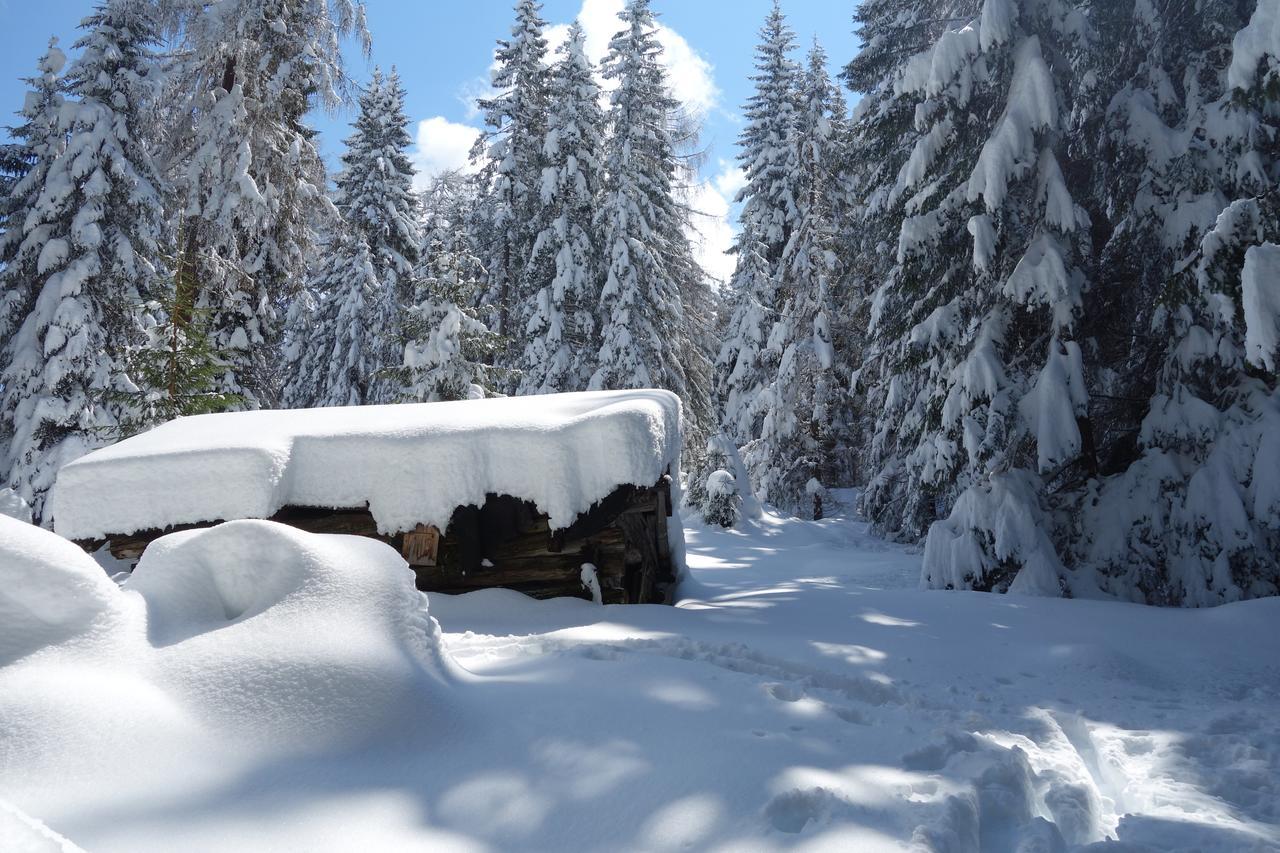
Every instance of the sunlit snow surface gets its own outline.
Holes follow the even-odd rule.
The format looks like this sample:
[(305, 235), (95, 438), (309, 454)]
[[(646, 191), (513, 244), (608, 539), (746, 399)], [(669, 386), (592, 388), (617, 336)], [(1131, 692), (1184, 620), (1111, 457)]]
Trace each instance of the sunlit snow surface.
[[(1071, 850), (1116, 837), (1106, 851), (1280, 851), (1280, 598), (1201, 610), (1162, 610), (1118, 603), (918, 591), (919, 555), (875, 539), (856, 520), (786, 521), (768, 515), (740, 533), (688, 525), (690, 571), (679, 606), (599, 606), (576, 600), (538, 602), (499, 589), (429, 600), (444, 633), (439, 639), (391, 552), (375, 543), (309, 536), (250, 521), (168, 541), (113, 599), (80, 563), (52, 576), (61, 589), (85, 588), (86, 604), (65, 614), (53, 645), (33, 652), (9, 638), (10, 660), (0, 662), (0, 845), (4, 849), (61, 849), (53, 833), (91, 851), (248, 850)], [(14, 570), (4, 575), (0, 604), (17, 613), (13, 588), (43, 582)]]

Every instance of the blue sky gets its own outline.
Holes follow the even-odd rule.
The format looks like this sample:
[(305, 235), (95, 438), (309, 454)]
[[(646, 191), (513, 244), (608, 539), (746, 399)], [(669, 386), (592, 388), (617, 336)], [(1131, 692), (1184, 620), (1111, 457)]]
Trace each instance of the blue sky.
[[(374, 51), (367, 62), (353, 45), (349, 53), (349, 68), (356, 81), (366, 81), (374, 65), (397, 67), (408, 91), (407, 105), (417, 143), (416, 160), (423, 172), (461, 164), (478, 121), (471, 100), (485, 88), (495, 40), (510, 32), (513, 0), (368, 0), (367, 11)], [(752, 56), (758, 30), (772, 0), (653, 0), (670, 58), (671, 79), (677, 94), (702, 112), (707, 156), (695, 203), (709, 215), (698, 225), (706, 239), (702, 259), (715, 275), (723, 276), (728, 263), (720, 251), (731, 237), (728, 202), (737, 181), (732, 167), (741, 104), (749, 96)], [(59, 36), (65, 49), (76, 39), (76, 25), (91, 8), (89, 0), (0, 0), (0, 17), (5, 23), (0, 39), (0, 110), (6, 117), (21, 106), (24, 88), (18, 78), (29, 75), (50, 34)], [(853, 55), (857, 43), (852, 31), (853, 0), (784, 0), (783, 7), (804, 50), (816, 34), (829, 52), (833, 73)], [(614, 16), (624, 0), (544, 0), (543, 16), (552, 24), (566, 24), (580, 15), (588, 32), (588, 52), (600, 53), (615, 28)], [(327, 159), (335, 163), (352, 114), (314, 116)]]

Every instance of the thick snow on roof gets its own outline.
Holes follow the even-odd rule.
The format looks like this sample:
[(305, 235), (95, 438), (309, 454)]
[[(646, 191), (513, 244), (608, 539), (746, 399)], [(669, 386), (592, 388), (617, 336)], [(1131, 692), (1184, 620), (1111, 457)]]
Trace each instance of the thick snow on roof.
[(393, 533), (425, 522), (445, 529), (456, 507), (483, 504), (487, 493), (505, 494), (534, 502), (558, 529), (623, 484), (651, 485), (676, 464), (680, 446), (678, 397), (660, 390), (565, 394), (439, 403), (229, 413), (183, 418), (88, 455), (63, 468), (50, 503), (56, 531), (69, 538), (84, 539), (221, 519), (267, 518), (286, 505), (351, 508), (368, 506), (383, 533)]

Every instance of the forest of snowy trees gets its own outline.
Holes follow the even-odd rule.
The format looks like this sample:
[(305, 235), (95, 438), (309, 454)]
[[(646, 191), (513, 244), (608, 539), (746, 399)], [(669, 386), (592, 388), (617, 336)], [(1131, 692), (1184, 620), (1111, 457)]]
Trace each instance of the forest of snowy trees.
[[(593, 66), (579, 25), (553, 50), (536, 0), (518, 0), (510, 33), (498, 42), (471, 173), (445, 172), (417, 193), (404, 88), (393, 66), (357, 89), (342, 62), (343, 44), (369, 41), (362, 7), (351, 0), (102, 0), (83, 24), (72, 62), (53, 40), (39, 57), (0, 163), (0, 478), (41, 520), (58, 468), (88, 451), (176, 417), (226, 409), (358, 405), (601, 389), (665, 387), (684, 402), (686, 494), (690, 509), (729, 527), (764, 502), (786, 513), (820, 518), (829, 489), (862, 485), (862, 511), (884, 537), (923, 544), (925, 585), (1203, 606), (1280, 591), (1280, 0), (1168, 3), (1152, 0), (864, 0), (850, 4), (861, 48), (855, 57), (828, 57), (821, 44), (800, 45), (778, 3), (762, 23), (737, 154), (743, 177), (732, 278), (717, 283), (697, 264), (687, 190), (697, 173), (697, 123), (671, 92), (650, 0), (628, 0), (602, 63)], [(335, 174), (328, 174), (307, 115), (353, 100), (359, 109)]]

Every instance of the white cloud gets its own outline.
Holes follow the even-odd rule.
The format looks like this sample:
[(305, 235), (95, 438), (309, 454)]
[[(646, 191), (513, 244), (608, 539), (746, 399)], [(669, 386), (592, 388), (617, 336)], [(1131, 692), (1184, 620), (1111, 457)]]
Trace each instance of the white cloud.
[(722, 196), (731, 201), (746, 184), (747, 180), (745, 171), (737, 164), (722, 158), (717, 162), (721, 171), (714, 179), (715, 186)]
[(717, 105), (721, 93), (715, 82), (713, 66), (692, 48), (685, 39), (673, 30), (660, 25), (658, 37), (664, 49), (664, 57), (669, 73), (669, 79), (673, 94), (697, 115), (704, 115)]
[(420, 190), (436, 175), (452, 169), (470, 169), (469, 153), (480, 131), (469, 125), (452, 122), (440, 115), (418, 122), (416, 137), (416, 145), (412, 158), (418, 173), (416, 183)]
[(743, 181), (741, 170), (734, 164), (722, 159), (718, 162), (722, 170), (711, 179), (701, 182), (690, 190), (689, 206), (697, 213), (693, 222), (695, 233), (691, 235), (699, 262), (710, 277), (724, 283), (731, 277), (736, 262), (734, 255), (726, 254), (733, 244), (738, 230), (730, 223), (733, 207), (732, 198)]
[(476, 120), (482, 115), (478, 105), (478, 100), (492, 96), (491, 74), (492, 68), (489, 74), (478, 75), (463, 83), (459, 88), (456, 94), (456, 98), (465, 109), (465, 118), (469, 121)]

